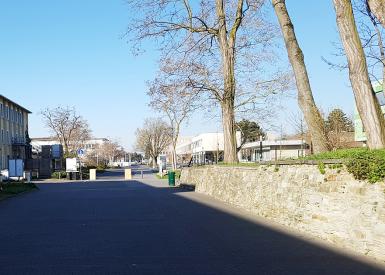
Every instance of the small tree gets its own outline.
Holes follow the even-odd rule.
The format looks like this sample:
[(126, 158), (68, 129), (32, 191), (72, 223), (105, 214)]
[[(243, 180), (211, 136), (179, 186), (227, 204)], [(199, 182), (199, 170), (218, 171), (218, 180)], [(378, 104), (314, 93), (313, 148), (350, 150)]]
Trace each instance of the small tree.
[(109, 140), (101, 144), (97, 150), (98, 156), (100, 158), (110, 165), (114, 162), (117, 157), (123, 157), (124, 155), (124, 150), (123, 150), (121, 145), (116, 141), (111, 141)]
[(180, 79), (174, 71), (179, 67), (169, 59), (163, 61), (158, 76), (154, 81), (150, 83), (150, 88), (148, 93), (151, 98), (150, 106), (151, 106), (156, 110), (163, 112), (169, 120), (172, 130), (171, 144), (172, 150), (172, 166), (175, 171), (177, 168), (177, 159), (176, 148), (180, 133), (181, 126), (184, 121), (187, 120), (193, 111), (198, 108), (199, 90), (191, 87), (188, 79)]
[(77, 115), (76, 111), (74, 107), (59, 107), (61, 106), (51, 109), (47, 108), (41, 112), (45, 124), (57, 138), (60, 142), (64, 149), (64, 153), (68, 156), (69, 154), (74, 153), (78, 149), (84, 146), (85, 141), (89, 140), (91, 133), (88, 123), (81, 115)]
[(263, 130), (256, 122), (244, 119), (242, 119), (242, 120), (236, 123), (236, 129), (240, 131), (241, 135), (241, 142), (239, 146), (238, 147), (238, 152), (246, 142), (253, 142), (259, 140), (261, 136), (265, 138), (265, 134)]
[(352, 121), (341, 109), (337, 108), (331, 111), (328, 116), (326, 122), (327, 131), (330, 132), (330, 131), (343, 132), (353, 132), (354, 130), (353, 122)]
[(157, 165), (158, 156), (167, 148), (171, 142), (172, 138), (172, 130), (170, 126), (165, 122), (158, 118), (153, 119), (147, 119), (144, 124), (142, 128), (136, 130), (136, 148), (142, 151), (152, 159), (152, 165), (154, 169)]
[(340, 109), (336, 108), (330, 112), (325, 123), (328, 135), (329, 144), (332, 149), (344, 148), (349, 140), (348, 134), (354, 131), (353, 121)]

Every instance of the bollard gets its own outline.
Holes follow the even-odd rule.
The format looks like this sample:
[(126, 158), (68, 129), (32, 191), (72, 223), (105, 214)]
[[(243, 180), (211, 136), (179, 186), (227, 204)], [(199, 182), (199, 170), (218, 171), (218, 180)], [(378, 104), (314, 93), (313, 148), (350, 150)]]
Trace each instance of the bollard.
[(132, 176), (131, 169), (125, 169), (125, 180), (131, 180), (132, 178)]
[(89, 178), (91, 181), (95, 181), (96, 179), (96, 169), (90, 169), (89, 172)]
[(141, 177), (143, 180), (143, 170), (141, 170)]

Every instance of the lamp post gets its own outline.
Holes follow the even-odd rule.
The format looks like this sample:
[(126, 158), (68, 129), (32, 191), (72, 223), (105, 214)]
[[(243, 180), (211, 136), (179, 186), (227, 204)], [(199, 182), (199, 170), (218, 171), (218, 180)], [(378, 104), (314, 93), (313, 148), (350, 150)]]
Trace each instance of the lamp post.
[(261, 134), (260, 139), (260, 162), (262, 162), (263, 156), (262, 149), (263, 151), (263, 138)]

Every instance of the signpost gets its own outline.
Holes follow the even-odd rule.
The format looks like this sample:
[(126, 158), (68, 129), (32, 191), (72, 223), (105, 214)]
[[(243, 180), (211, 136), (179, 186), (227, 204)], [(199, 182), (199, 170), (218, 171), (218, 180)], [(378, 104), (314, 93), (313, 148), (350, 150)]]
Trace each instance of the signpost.
[(67, 158), (66, 161), (66, 172), (69, 173), (74, 173), (78, 172), (77, 165), (77, 158)]
[(79, 158), (79, 162), (80, 176), (80, 180), (82, 180), (82, 164), (80, 159), (83, 157), (84, 157), (85, 153), (85, 150), (81, 148), (77, 150), (77, 154)]

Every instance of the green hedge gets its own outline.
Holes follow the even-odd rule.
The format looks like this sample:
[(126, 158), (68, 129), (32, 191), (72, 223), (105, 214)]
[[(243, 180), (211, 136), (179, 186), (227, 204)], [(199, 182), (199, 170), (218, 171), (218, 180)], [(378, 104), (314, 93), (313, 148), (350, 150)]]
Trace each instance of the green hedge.
[(364, 148), (356, 148), (350, 149), (339, 150), (331, 152), (327, 152), (306, 157), (306, 159), (315, 160), (319, 160), (322, 164), (322, 160), (333, 159), (341, 159), (347, 167), (348, 172), (352, 174), (355, 179), (362, 180), (367, 180), (371, 183), (374, 183), (382, 181), (385, 179), (385, 150), (371, 150)]
[(52, 178), (57, 179), (62, 178), (60, 179), (66, 178), (67, 175), (66, 172), (60, 171), (56, 172), (53, 172), (51, 176)]

